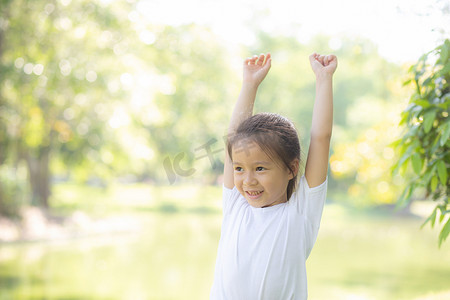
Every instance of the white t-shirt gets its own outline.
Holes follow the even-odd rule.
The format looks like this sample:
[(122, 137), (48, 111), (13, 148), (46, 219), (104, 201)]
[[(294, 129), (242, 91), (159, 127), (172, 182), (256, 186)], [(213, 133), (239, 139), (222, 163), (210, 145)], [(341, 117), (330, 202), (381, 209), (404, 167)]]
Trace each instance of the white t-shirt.
[(231, 190), (223, 187), (223, 219), (215, 270), (214, 281), (209, 299), (245, 300), (273, 299), (307, 299), (307, 283), (305, 262), (316, 240), (324, 204), (326, 198), (327, 180), (317, 187), (310, 188), (302, 175), (297, 189), (287, 202), (264, 208), (257, 208), (250, 206), (246, 200), (235, 187)]

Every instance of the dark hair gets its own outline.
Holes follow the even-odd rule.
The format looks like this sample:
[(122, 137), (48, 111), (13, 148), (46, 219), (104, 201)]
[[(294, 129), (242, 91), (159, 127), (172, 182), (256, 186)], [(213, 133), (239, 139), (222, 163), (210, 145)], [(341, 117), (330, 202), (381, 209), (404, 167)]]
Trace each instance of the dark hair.
[(232, 148), (240, 141), (244, 139), (249, 139), (254, 142), (272, 159), (281, 161), (294, 176), (289, 182), (287, 188), (287, 199), (288, 201), (296, 187), (298, 168), (293, 170), (292, 163), (296, 158), (300, 163), (300, 146), (297, 132), (292, 122), (283, 116), (273, 113), (260, 113), (252, 116), (242, 122), (233, 134), (228, 137), (227, 147), (230, 158), (232, 161)]

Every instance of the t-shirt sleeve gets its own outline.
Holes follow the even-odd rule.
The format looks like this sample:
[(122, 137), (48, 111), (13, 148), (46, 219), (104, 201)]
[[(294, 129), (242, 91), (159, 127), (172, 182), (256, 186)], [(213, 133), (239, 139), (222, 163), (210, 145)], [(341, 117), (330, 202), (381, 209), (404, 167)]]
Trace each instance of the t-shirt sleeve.
[(297, 205), (305, 223), (305, 238), (306, 256), (307, 258), (317, 238), (324, 205), (327, 193), (327, 177), (324, 182), (318, 186), (310, 188), (304, 175), (302, 176), (299, 183), (297, 198)]
[(241, 195), (235, 185), (232, 190), (224, 186), (223, 187), (223, 194), (222, 198), (223, 204), (223, 215), (231, 214), (229, 213), (235, 208), (238, 203), (242, 202)]

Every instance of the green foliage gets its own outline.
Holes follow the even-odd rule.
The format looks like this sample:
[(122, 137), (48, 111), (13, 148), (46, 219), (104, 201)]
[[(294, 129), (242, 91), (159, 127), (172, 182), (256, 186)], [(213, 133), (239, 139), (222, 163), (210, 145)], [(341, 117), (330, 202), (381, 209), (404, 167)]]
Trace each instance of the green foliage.
[[(450, 139), (450, 119), (448, 118), (450, 102), (450, 40), (446, 40), (443, 44), (432, 51), (423, 55), (416, 64), (409, 69), (411, 77), (404, 85), (414, 83), (415, 91), (410, 99), (409, 105), (402, 114), (400, 125), (404, 125), (406, 130), (402, 138), (395, 143), (401, 155), (400, 159), (393, 169), (394, 173), (400, 170), (403, 174), (410, 161), (414, 174), (398, 201), (401, 206), (410, 202), (416, 190), (421, 187), (426, 192), (425, 197), (436, 201), (436, 207), (425, 223), (430, 222), (432, 228), (439, 216), (439, 223), (443, 223), (450, 214), (450, 206), (448, 200), (450, 189), (449, 181), (450, 175)], [(450, 222), (447, 220), (439, 236), (439, 246), (446, 239), (450, 231)]]
[[(295, 121), (303, 143), (307, 143), (314, 96), (314, 77), (307, 58), (312, 52), (335, 53), (339, 58), (340, 70), (335, 79), (335, 142), (351, 144), (376, 122), (384, 121), (376, 111), (388, 110), (386, 103), (396, 103), (395, 88), (392, 83), (398, 78), (399, 67), (389, 63), (377, 53), (376, 47), (368, 40), (342, 38), (342, 47), (334, 50), (329, 48), (329, 37), (317, 36), (309, 44), (302, 44), (293, 36), (273, 35), (259, 30), (255, 44), (239, 52), (229, 48), (207, 27), (196, 24), (173, 26), (153, 23), (141, 15), (134, 1), (32, 1), (1, 1), (0, 36), (3, 40), (0, 55), (0, 147), (0, 176), (10, 176), (11, 182), (2, 191), (13, 201), (20, 199), (12, 186), (24, 184), (24, 178), (74, 179), (80, 183), (100, 181), (102, 186), (117, 177), (135, 180), (149, 179), (153, 182), (168, 183), (163, 161), (172, 162), (176, 154), (183, 153), (182, 168), (196, 170), (195, 178), (214, 183), (223, 171), (219, 161), (223, 159), (223, 136), (233, 104), (239, 92), (242, 59), (247, 56), (268, 51), (272, 52), (274, 64), (269, 76), (260, 89), (255, 111), (273, 111), (287, 116)], [(355, 165), (349, 177), (334, 176), (330, 187), (346, 193), (357, 177), (365, 187), (374, 178), (357, 175), (373, 173), (371, 167), (356, 174), (355, 168), (363, 170)], [(218, 164), (213, 168), (202, 146), (213, 140), (218, 141), (210, 147)], [(442, 166), (436, 165), (437, 176), (430, 179), (436, 186), (443, 177)], [(366, 198), (381, 198), (377, 182)], [(5, 170), (16, 172), (19, 163), (26, 176), (12, 177)], [(35, 189), (21, 188), (20, 193), (35, 193)], [(421, 168), (421, 161), (414, 157), (415, 169)], [(351, 158), (342, 158), (341, 163), (349, 166)], [(376, 165), (372, 156), (366, 160)], [(355, 198), (363, 199), (359, 193), (354, 193)], [(384, 165), (380, 164), (376, 166), (380, 171)], [(432, 121), (426, 127), (432, 130)]]
[[(120, 8), (89, 1), (6, 1), (1, 5), (0, 30), (0, 134), (0, 166), (5, 164), (15, 169), (18, 163), (26, 162), (32, 195), (35, 204), (47, 206), (47, 200), (50, 193), (51, 163), (59, 160), (64, 166), (64, 176), (72, 172), (84, 173), (79, 177), (86, 181), (91, 176), (106, 178), (113, 164), (107, 165), (104, 160), (104, 151), (115, 152), (116, 156), (109, 160), (119, 160), (123, 151), (113, 136), (112, 128), (106, 125), (111, 112), (110, 105), (127, 94), (119, 87), (111, 88), (113, 84), (119, 82), (119, 77), (126, 69), (123, 64), (123, 50), (135, 36), (125, 15), (116, 13)], [(0, 186), (0, 198), (5, 202), (17, 201), (18, 194), (2, 192)]]
[[(181, 152), (187, 153), (182, 163), (188, 168), (193, 167), (195, 158), (205, 154), (205, 150), (195, 151), (214, 137), (218, 142), (212, 146), (213, 150), (223, 148), (222, 136), (227, 125), (228, 115), (237, 92), (231, 89), (233, 81), (237, 83), (240, 78), (233, 74), (226, 49), (210, 29), (194, 24), (176, 27), (166, 26), (155, 30), (157, 37), (153, 45), (146, 46), (137, 50), (148, 73), (153, 73), (155, 83), (143, 91), (152, 95), (147, 104), (134, 114), (137, 127), (143, 128), (155, 152), (155, 160), (157, 164), (154, 169), (161, 169), (163, 160), (168, 157), (172, 157)], [(222, 168), (217, 168), (213, 171), (219, 174), (223, 172)], [(149, 176), (154, 177), (159, 175), (154, 172)], [(210, 164), (206, 170), (211, 170)]]
[[(255, 105), (255, 111), (272, 111), (286, 116), (293, 120), (299, 132), (302, 146), (306, 153), (314, 99), (315, 87), (315, 80), (307, 58), (312, 52), (327, 53), (334, 53), (338, 56), (339, 66), (334, 79), (333, 103), (334, 111), (332, 147), (330, 159), (330, 194), (336, 195), (341, 194), (339, 201), (345, 201), (357, 205), (392, 204), (401, 185), (400, 180), (393, 180), (387, 170), (395, 158), (393, 151), (388, 145), (397, 138), (397, 124), (391, 120), (401, 109), (399, 104), (402, 98), (399, 94), (403, 93), (400, 78), (402, 70), (400, 66), (390, 63), (378, 54), (376, 47), (369, 40), (361, 39), (341, 38), (342, 46), (338, 49), (331, 49), (328, 45), (330, 38), (325, 36), (317, 36), (307, 44), (302, 44), (294, 37), (280, 35), (276, 36), (261, 31), (255, 44), (243, 54), (243, 57), (270, 50), (273, 59), (272, 68), (260, 88)], [(302, 158), (306, 160), (306, 154)]]

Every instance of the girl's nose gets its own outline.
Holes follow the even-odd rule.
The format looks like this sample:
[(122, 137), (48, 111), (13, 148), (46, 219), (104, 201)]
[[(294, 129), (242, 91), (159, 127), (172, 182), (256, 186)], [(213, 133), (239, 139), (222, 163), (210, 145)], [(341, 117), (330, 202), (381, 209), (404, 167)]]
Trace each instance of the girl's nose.
[(248, 172), (245, 177), (244, 180), (244, 184), (249, 185), (253, 185), (257, 183), (257, 181), (253, 173), (254, 172)]

